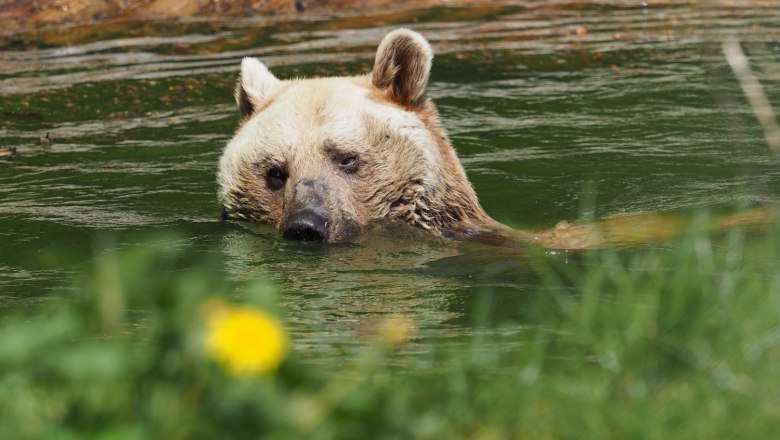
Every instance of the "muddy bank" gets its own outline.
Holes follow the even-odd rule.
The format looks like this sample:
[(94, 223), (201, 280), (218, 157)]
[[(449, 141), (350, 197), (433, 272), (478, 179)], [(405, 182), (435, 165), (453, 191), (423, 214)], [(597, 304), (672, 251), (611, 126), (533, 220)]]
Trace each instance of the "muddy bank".
[(360, 0), (354, 1), (338, 0), (191, 0), (10, 0), (0, 3), (0, 24), (5, 31), (23, 30), (42, 25), (62, 23), (80, 23), (101, 20), (123, 19), (170, 18), (230, 16), (295, 14), (322, 13), (350, 10), (355, 11), (372, 11), (383, 8), (401, 9), (442, 5), (452, 5), (478, 3), (474, 0), (417, 0), (400, 3), (389, 0)]
[[(471, 0), (414, 0), (401, 2), (390, 0), (5, 0), (0, 3), (0, 33), (28, 30), (41, 26), (64, 23), (78, 24), (106, 20), (132, 20), (178, 18), (246, 17), (256, 15), (276, 16), (287, 15), (325, 14), (350, 11), (360, 13), (395, 12), (429, 7), (466, 5), (488, 7), (498, 4), (551, 9), (579, 9), (578, 4), (565, 1), (543, 0), (522, 2), (502, 0), (487, 1)], [(657, 0), (649, 2), (641, 2), (634, 0), (611, 0), (603, 3), (630, 9), (642, 8), (673, 4), (699, 4), (688, 0)], [(776, 0), (711, 0), (701, 4), (708, 6), (745, 7), (776, 5)]]

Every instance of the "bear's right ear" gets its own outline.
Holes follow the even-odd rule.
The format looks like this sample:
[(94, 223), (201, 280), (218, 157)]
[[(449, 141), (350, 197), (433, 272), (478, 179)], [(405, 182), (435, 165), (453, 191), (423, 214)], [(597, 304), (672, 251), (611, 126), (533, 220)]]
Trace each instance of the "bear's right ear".
[(373, 69), (371, 75), (372, 84), (379, 89), (387, 92), (392, 100), (408, 107), (417, 107), (424, 102), (426, 89), (432, 64), (433, 54), (431, 47), (425, 38), (418, 33), (407, 29), (402, 28), (391, 32), (383, 39), (378, 48)]
[(240, 109), (242, 116), (246, 117), (251, 115), (258, 106), (267, 98), (270, 93), (281, 81), (272, 74), (263, 63), (256, 58), (246, 57), (242, 60), (241, 70), (235, 92), (235, 98)]

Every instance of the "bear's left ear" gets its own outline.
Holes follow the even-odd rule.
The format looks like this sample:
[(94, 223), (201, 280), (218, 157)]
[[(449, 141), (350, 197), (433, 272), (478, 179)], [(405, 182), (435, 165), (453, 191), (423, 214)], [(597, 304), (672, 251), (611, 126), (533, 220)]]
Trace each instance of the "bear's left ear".
[(371, 76), (373, 85), (381, 90), (388, 92), (391, 99), (407, 107), (417, 107), (424, 102), (426, 89), (432, 64), (433, 54), (432, 48), (423, 36), (416, 32), (402, 28), (391, 32), (383, 39), (378, 48)]
[(257, 107), (265, 100), (273, 89), (281, 83), (268, 69), (265, 65), (256, 58), (246, 57), (242, 60), (241, 71), (235, 93), (235, 97), (240, 109), (242, 116), (246, 117), (252, 114)]

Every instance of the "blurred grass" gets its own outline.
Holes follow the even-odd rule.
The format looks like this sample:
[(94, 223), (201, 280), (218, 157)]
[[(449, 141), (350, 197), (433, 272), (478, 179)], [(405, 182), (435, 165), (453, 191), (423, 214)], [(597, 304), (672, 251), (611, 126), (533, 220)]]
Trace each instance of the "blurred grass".
[[(716, 235), (704, 232), (709, 220), (703, 215), (672, 247), (651, 247), (629, 253), (612, 250), (589, 251), (569, 263), (530, 249), (529, 262), (543, 282), (522, 327), (484, 337), (478, 330), (463, 344), (440, 346), (418, 338), (422, 353), (394, 362), (403, 352), (403, 340), (414, 337), (406, 321), (389, 316), (376, 341), (365, 343), (359, 353), (316, 365), (301, 361), (293, 348), (276, 373), (255, 377), (233, 377), (211, 360), (204, 346), (203, 306), (214, 299), (245, 304), (281, 316), (274, 287), (261, 280), (245, 284), (226, 281), (215, 261), (193, 261), (184, 248), (165, 245), (164, 239), (116, 252), (111, 246), (96, 254), (74, 301), (5, 316), (0, 331), (0, 408), (0, 438), (580, 438), (772, 438), (780, 427), (779, 379), (775, 367), (780, 359), (780, 227), (749, 233), (734, 230)], [(481, 311), (490, 313), (488, 291)], [(507, 341), (520, 348), (507, 351)]]

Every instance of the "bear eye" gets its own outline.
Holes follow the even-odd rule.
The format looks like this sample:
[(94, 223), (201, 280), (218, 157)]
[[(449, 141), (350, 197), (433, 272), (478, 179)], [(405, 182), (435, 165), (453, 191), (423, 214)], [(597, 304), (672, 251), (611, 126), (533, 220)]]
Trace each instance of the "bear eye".
[(343, 171), (347, 173), (354, 173), (357, 169), (358, 163), (358, 159), (356, 155), (343, 155), (345, 156), (340, 156), (334, 159), (337, 163), (339, 168)]
[(268, 188), (274, 191), (280, 189), (284, 186), (286, 182), (288, 177), (288, 173), (281, 167), (277, 166), (270, 168), (266, 174), (266, 181)]

